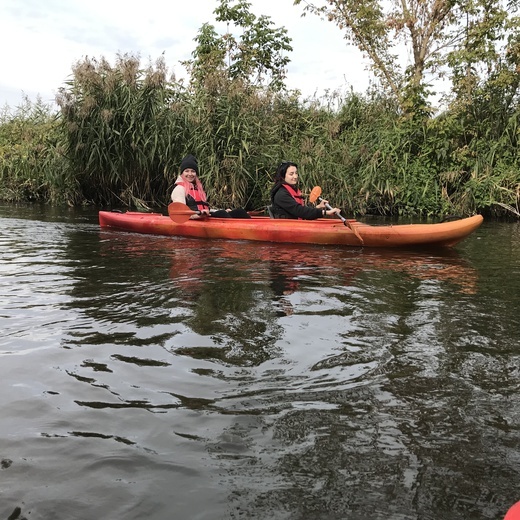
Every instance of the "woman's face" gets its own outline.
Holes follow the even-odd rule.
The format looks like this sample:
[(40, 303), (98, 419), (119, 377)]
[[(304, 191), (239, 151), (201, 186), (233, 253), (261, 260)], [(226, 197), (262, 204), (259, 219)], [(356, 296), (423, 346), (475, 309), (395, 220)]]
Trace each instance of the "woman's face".
[(185, 181), (190, 182), (194, 182), (196, 178), (197, 174), (196, 174), (195, 170), (191, 169), (192, 168), (187, 168), (182, 172), (181, 176)]
[(287, 169), (285, 176), (285, 180), (289, 185), (294, 186), (297, 184), (298, 180), (298, 172), (297, 167), (293, 166), (289, 166)]

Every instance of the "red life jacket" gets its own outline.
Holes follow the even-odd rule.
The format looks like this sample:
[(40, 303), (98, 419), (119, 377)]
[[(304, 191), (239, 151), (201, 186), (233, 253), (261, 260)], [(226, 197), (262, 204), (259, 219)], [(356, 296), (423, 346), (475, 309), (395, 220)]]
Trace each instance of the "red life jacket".
[(300, 190), (296, 190), (291, 186), (288, 184), (283, 184), (283, 186), (289, 193), (294, 200), (299, 204), (303, 206), (304, 206), (304, 201), (303, 196)]
[(186, 202), (189, 207), (194, 210), (201, 210), (208, 209), (209, 205), (206, 199), (206, 195), (199, 180), (196, 184), (190, 182), (184, 181), (177, 181), (176, 184), (183, 186), (186, 192)]

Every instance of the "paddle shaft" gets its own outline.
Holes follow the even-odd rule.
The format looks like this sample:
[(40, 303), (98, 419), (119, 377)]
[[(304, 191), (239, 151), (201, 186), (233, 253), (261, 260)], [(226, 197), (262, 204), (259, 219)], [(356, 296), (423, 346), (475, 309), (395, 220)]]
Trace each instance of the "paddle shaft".
[[(197, 215), (202, 219), (208, 218), (212, 215), (205, 212), (191, 210), (187, 205), (180, 202), (171, 202), (168, 207), (168, 212), (170, 217), (174, 222), (178, 224), (182, 224), (188, 221), (192, 216)], [(233, 215), (233, 211), (231, 211), (229, 216), (237, 218), (246, 218), (243, 214), (237, 215)], [(213, 218), (223, 218), (223, 215), (218, 215), (218, 211), (212, 214), (217, 216)]]
[[(341, 215), (340, 213), (336, 213), (336, 214), (342, 221), (345, 225), (349, 225), (349, 224), (346, 218)], [(325, 203), (325, 206), (327, 210), (332, 210), (333, 208), (327, 203)], [(318, 197), (318, 199), (320, 202), (324, 200), (322, 197)]]
[[(364, 242), (358, 231), (356, 230), (348, 220), (339, 213), (335, 214), (340, 218), (344, 225), (350, 228), (358, 239), (359, 239), (362, 245)], [(328, 203), (324, 203), (327, 210), (329, 210), (333, 209)], [(318, 197), (318, 200), (322, 201), (324, 200), (322, 197)]]

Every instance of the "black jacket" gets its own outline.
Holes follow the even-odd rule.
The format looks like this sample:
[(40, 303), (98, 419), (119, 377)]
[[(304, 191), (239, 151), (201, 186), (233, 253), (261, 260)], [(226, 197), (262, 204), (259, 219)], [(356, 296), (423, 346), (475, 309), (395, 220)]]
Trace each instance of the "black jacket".
[(281, 218), (296, 219), (300, 218), (306, 220), (314, 220), (323, 216), (323, 210), (308, 206), (303, 206), (297, 202), (285, 188), (283, 184), (278, 187), (273, 188), (271, 195), (272, 206), (271, 207), (275, 218)]

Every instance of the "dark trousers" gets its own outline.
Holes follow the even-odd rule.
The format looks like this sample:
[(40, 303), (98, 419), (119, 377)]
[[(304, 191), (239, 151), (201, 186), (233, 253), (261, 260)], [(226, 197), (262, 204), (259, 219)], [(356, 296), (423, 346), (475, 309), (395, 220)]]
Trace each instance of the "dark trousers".
[(218, 210), (211, 213), (211, 217), (224, 218), (251, 218), (249, 214), (242, 208), (237, 208), (230, 211), (222, 210)]

